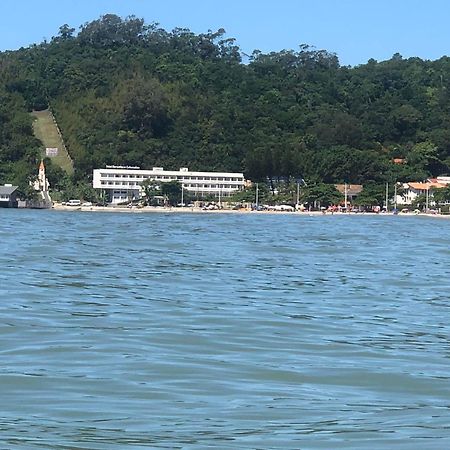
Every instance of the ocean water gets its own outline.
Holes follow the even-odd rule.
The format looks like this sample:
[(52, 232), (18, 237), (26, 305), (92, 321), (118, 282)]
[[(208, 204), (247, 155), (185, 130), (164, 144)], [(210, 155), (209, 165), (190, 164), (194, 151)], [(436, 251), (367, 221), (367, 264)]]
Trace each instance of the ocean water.
[(298, 449), (398, 449), (445, 450), (450, 448), (450, 221), (423, 217), (270, 215), (258, 214), (135, 214), (0, 210), (0, 449), (8, 449)]

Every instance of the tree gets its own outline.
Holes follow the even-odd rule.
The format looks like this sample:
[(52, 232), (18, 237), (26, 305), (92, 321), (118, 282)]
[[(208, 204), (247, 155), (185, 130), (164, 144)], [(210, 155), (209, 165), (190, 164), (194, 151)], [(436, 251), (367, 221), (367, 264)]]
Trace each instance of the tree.
[(425, 209), (426, 205), (426, 195), (424, 194), (419, 194), (412, 202), (412, 207), (416, 209)]
[(334, 185), (321, 183), (315, 183), (317, 184), (307, 186), (301, 189), (300, 201), (307, 204), (312, 207), (327, 207), (331, 205), (339, 203), (343, 198), (341, 193), (336, 189)]
[(422, 115), (416, 108), (409, 104), (405, 104), (398, 107), (392, 112), (392, 116), (393, 122), (399, 134), (399, 137), (410, 136), (414, 134), (420, 122)]
[(165, 182), (161, 183), (161, 194), (165, 197), (166, 201), (169, 205), (174, 206), (180, 202), (181, 198), (182, 187), (180, 183), (174, 180), (174, 181)]
[(250, 186), (241, 191), (234, 193), (230, 199), (233, 202), (237, 202), (256, 203), (256, 189), (258, 189), (258, 203), (265, 203), (270, 201), (270, 196), (271, 194), (268, 187), (265, 183), (254, 183)]
[(168, 112), (167, 97), (161, 84), (155, 79), (146, 80), (140, 77), (131, 80), (125, 83), (122, 95), (124, 103), (123, 110), (123, 120), (128, 129), (144, 136), (153, 137), (160, 137), (164, 135), (170, 122)]
[(416, 170), (425, 172), (429, 175), (436, 172), (436, 170), (443, 168), (443, 163), (439, 159), (438, 154), (438, 150), (437, 146), (433, 143), (429, 141), (424, 141), (426, 142), (421, 142), (414, 145), (409, 153), (407, 158), (408, 164), (415, 168)]
[(439, 207), (450, 203), (450, 185), (445, 186), (447, 187), (433, 189), (432, 192), (433, 199)]
[(354, 205), (368, 207), (383, 205), (385, 201), (385, 189), (384, 185), (375, 183), (368, 183), (364, 185), (362, 192), (353, 200)]
[(73, 33), (75, 32), (75, 28), (71, 28), (68, 24), (65, 24), (59, 27), (59, 39), (64, 41), (73, 38)]
[(145, 203), (147, 206), (153, 204), (155, 196), (160, 195), (161, 195), (161, 183), (155, 180), (150, 179), (146, 179), (141, 183), (141, 187), (143, 188), (145, 195)]
[(144, 20), (134, 16), (130, 16), (123, 20), (118, 16), (114, 14), (106, 14), (99, 19), (83, 25), (78, 36), (81, 43), (95, 46), (104, 47), (111, 45), (115, 45), (136, 43), (142, 40), (146, 35), (147, 29), (144, 24)]
[(62, 190), (65, 188), (67, 175), (65, 171), (58, 166), (54, 164), (50, 158), (44, 158), (44, 162), (46, 170), (46, 176), (49, 182), (51, 190)]

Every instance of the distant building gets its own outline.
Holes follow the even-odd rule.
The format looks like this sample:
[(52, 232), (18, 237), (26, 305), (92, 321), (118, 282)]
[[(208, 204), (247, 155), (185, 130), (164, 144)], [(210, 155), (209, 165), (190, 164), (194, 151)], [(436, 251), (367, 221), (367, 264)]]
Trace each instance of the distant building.
[[(430, 179), (425, 182), (413, 182), (403, 183), (401, 192), (397, 196), (395, 199), (396, 203), (402, 205), (411, 205), (419, 196), (428, 194), (430, 199), (433, 197), (432, 192), (434, 189), (438, 189), (446, 187), (446, 183), (441, 182), (440, 178), (446, 178), (444, 177), (439, 177), (436, 179)], [(449, 181), (450, 184), (450, 178)]]
[(363, 185), (353, 184), (336, 184), (335, 187), (343, 196), (347, 195), (347, 200), (351, 203), (352, 203), (354, 198), (361, 193), (363, 189)]
[(450, 176), (446, 176), (442, 175), (436, 178), (436, 182), (442, 184), (446, 185), (450, 184)]
[(177, 171), (169, 171), (165, 170), (161, 167), (154, 167), (150, 170), (142, 170), (138, 167), (108, 166), (104, 169), (94, 169), (93, 174), (93, 188), (103, 190), (108, 193), (111, 204), (118, 204), (142, 197), (143, 191), (141, 184), (146, 180), (161, 182), (178, 181), (181, 185), (183, 190), (192, 194), (199, 198), (207, 196), (227, 197), (238, 191), (243, 190), (245, 186), (245, 181), (243, 173), (213, 172), (197, 172), (189, 171), (188, 168), (182, 168)]
[(39, 167), (38, 176), (34, 183), (33, 182), (33, 186), (36, 191), (47, 192), (49, 191), (49, 183), (47, 177), (46, 179), (45, 166), (42, 160), (41, 161)]
[(30, 182), (34, 189), (34, 190), (38, 192), (38, 198), (35, 200), (27, 201), (28, 206), (34, 208), (50, 208), (52, 205), (52, 201), (49, 192), (49, 184), (45, 171), (45, 166), (42, 159), (39, 166), (38, 177), (34, 182)]
[(6, 184), (2, 186), (0, 186), (0, 207), (10, 207), (8, 208), (16, 207), (18, 206), (17, 193), (18, 186), (14, 186), (10, 184)]

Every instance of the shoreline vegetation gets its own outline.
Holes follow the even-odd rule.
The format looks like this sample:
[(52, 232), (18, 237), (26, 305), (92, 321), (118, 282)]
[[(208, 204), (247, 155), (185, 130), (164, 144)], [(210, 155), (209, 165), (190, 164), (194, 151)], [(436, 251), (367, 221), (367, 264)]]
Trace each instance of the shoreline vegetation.
[(213, 214), (241, 214), (264, 215), (275, 215), (310, 216), (377, 216), (428, 217), (450, 219), (450, 215), (425, 213), (422, 212), (418, 213), (412, 212), (395, 214), (392, 212), (382, 212), (378, 213), (374, 212), (341, 212), (319, 211), (280, 211), (266, 210), (260, 211), (247, 208), (235, 209), (222, 209), (210, 210), (197, 207), (174, 207), (152, 206), (139, 207), (119, 206), (71, 206), (55, 203), (51, 209), (55, 211), (106, 212), (135, 213), (171, 213), (176, 214), (180, 213)]

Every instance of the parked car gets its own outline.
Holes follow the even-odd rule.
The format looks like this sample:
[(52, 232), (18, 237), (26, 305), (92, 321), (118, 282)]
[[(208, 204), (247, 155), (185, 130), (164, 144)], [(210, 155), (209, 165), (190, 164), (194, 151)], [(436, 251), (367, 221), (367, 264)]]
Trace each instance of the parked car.
[(68, 206), (81, 206), (81, 201), (76, 199), (72, 199), (70, 200), (65, 204)]

